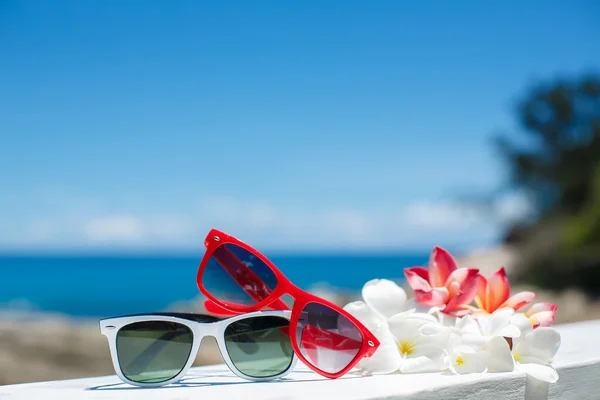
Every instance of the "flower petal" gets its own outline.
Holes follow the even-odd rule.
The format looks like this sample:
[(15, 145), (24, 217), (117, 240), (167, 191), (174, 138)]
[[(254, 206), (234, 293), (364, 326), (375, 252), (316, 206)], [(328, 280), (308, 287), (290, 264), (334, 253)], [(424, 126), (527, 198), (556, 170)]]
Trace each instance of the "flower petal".
[(432, 336), (442, 334), (446, 332), (445, 330), (446, 328), (442, 325), (436, 321), (435, 323), (427, 323), (420, 327), (419, 329), (419, 333), (424, 336)]
[(525, 291), (524, 292), (520, 292), (514, 295), (505, 301), (500, 307), (501, 308), (509, 307), (514, 309), (516, 311), (529, 304), (535, 299), (535, 292)]
[(469, 315), (472, 315), (474, 312), (473, 307), (469, 305), (463, 304), (461, 304), (456, 307), (456, 309), (450, 314), (457, 317), (461, 317)]
[(444, 287), (439, 288), (434, 288), (429, 291), (415, 290), (414, 293), (415, 297), (419, 303), (429, 306), (444, 306), (448, 300), (449, 296), (448, 290)]
[(435, 317), (440, 323), (443, 326), (449, 327), (453, 327), (456, 323), (457, 319), (457, 317), (447, 314), (443, 313), (440, 307), (432, 307), (427, 313)]
[(427, 314), (407, 314), (400, 314), (393, 317), (388, 320), (388, 325), (392, 334), (396, 337), (397, 341), (407, 340), (413, 342), (418, 339), (421, 335), (420, 329), (427, 324), (434, 324), (439, 322), (432, 316)]
[(494, 311), (490, 316), (490, 330), (493, 330), (508, 324), (515, 313), (515, 311), (511, 308), (504, 308)]
[(472, 302), (477, 293), (478, 287), (478, 281), (477, 277), (479, 273), (477, 269), (460, 268), (454, 271), (448, 278), (447, 287), (449, 286), (454, 287), (457, 282), (459, 286), (459, 290), (455, 292), (446, 305), (446, 309), (442, 310), (446, 313), (452, 314), (462, 310), (461, 305), (467, 305)]
[(494, 311), (489, 318), (489, 324), (487, 334), (491, 336), (516, 337), (520, 336), (520, 330), (517, 326), (510, 323), (511, 319), (515, 312), (512, 308), (505, 308)]
[(519, 354), (521, 359), (533, 358), (541, 360), (546, 363), (551, 362), (559, 348), (561, 343), (561, 338), (560, 333), (553, 328), (545, 327), (540, 327), (530, 332), (519, 344), (513, 353)]
[(443, 346), (439, 346), (434, 344), (430, 345), (421, 344), (415, 347), (415, 353), (409, 358), (404, 359), (400, 367), (400, 372), (405, 373), (434, 372), (445, 370), (448, 365), (446, 358), (446, 351)]
[(487, 364), (489, 372), (506, 372), (514, 370), (514, 360), (507, 341), (502, 337), (495, 337), (486, 344), (484, 348), (488, 355)]
[(473, 299), (477, 291), (477, 287), (478, 281), (477, 277), (479, 274), (479, 270), (471, 268), (461, 268), (457, 269), (450, 274), (444, 285), (444, 286), (449, 287), (453, 282), (458, 283), (458, 288), (464, 291), (465, 286), (474, 285), (474, 290)]
[(477, 278), (478, 282), (477, 281), (478, 289), (477, 294), (474, 300), (478, 308), (482, 310), (488, 310), (487, 307), (486, 293), (487, 287), (487, 281), (484, 276), (480, 274)]
[(520, 330), (517, 326), (512, 324), (508, 324), (495, 332), (494, 336), (511, 338), (515, 338), (520, 336), (521, 332)]
[(404, 273), (407, 281), (413, 290), (419, 290), (428, 291), (432, 288), (428, 280), (428, 272), (426, 268), (420, 267), (414, 267), (410, 268), (405, 268)]
[(472, 334), (464, 334), (461, 338), (461, 344), (469, 347), (475, 350), (479, 350), (483, 349), (486, 344), (486, 338), (480, 335)]
[(480, 373), (485, 371), (487, 369), (486, 360), (486, 355), (480, 351), (476, 353), (456, 353), (451, 355), (450, 360), (452, 370), (456, 373), (459, 374)]
[(377, 338), (380, 342), (380, 345), (376, 352), (370, 357), (364, 358), (358, 363), (356, 367), (366, 372), (373, 374), (386, 374), (398, 370), (402, 360), (393, 336), (389, 330), (386, 322), (382, 321), (363, 301), (357, 301), (347, 304), (344, 309), (355, 317), (367, 327)]
[(402, 358), (399, 351), (394, 338), (390, 331), (385, 329), (381, 329), (374, 332), (374, 334), (380, 342), (380, 346), (372, 356), (367, 358), (363, 358), (357, 365), (357, 368), (372, 374), (387, 374), (398, 370), (402, 362)]
[(481, 331), (479, 325), (475, 319), (472, 316), (468, 315), (457, 320), (456, 326), (462, 333), (466, 334), (470, 334), (481, 335)]
[(486, 291), (486, 305), (489, 312), (492, 312), (499, 308), (509, 297), (510, 293), (510, 285), (507, 277), (506, 276), (504, 268), (500, 268), (488, 279)]
[(385, 323), (362, 301), (355, 301), (350, 303), (343, 307), (344, 310), (348, 312), (362, 323), (370, 330), (375, 330)]
[(383, 318), (387, 319), (392, 316), (401, 312), (405, 311), (404, 306), (407, 299), (406, 291), (391, 280), (383, 279), (375, 279), (370, 281), (369, 281), (363, 286), (362, 293), (362, 297), (364, 301), (372, 310)]
[(490, 315), (481, 314), (477, 314), (473, 316), (475, 320), (478, 324), (481, 332), (482, 334), (487, 336), (489, 332), (490, 328)]
[(557, 310), (558, 306), (558, 305), (552, 303), (546, 302), (540, 302), (534, 304), (525, 312), (525, 316), (529, 317), (534, 314), (540, 312), (551, 311), (555, 312)]
[(558, 307), (556, 304), (548, 303), (536, 303), (529, 308), (525, 314), (525, 316), (529, 318), (534, 327), (542, 326), (543, 327), (547, 327), (551, 326), (554, 322), (556, 311)]
[(435, 247), (432, 252), (430, 257), (428, 269), (429, 282), (434, 287), (439, 287), (444, 286), (451, 273), (457, 269), (456, 263), (452, 256), (444, 249), (439, 247)]
[(540, 312), (535, 314), (530, 317), (530, 320), (534, 327), (542, 326), (543, 327), (549, 327), (553, 325), (555, 317), (555, 312), (551, 311), (546, 311), (544, 312)]
[(510, 319), (510, 324), (515, 325), (518, 327), (521, 332), (520, 336), (524, 338), (532, 329), (533, 327), (531, 322), (529, 318), (528, 318), (522, 313), (515, 313)]
[(429, 306), (426, 306), (419, 303), (415, 297), (411, 297), (406, 301), (405, 306), (406, 310), (411, 312), (426, 313), (427, 313), (430, 308)]
[(523, 364), (519, 364), (519, 369), (526, 373), (528, 375), (539, 380), (544, 382), (553, 383), (557, 382), (559, 377), (557, 372), (552, 366), (548, 365), (543, 365), (532, 363), (525, 363)]

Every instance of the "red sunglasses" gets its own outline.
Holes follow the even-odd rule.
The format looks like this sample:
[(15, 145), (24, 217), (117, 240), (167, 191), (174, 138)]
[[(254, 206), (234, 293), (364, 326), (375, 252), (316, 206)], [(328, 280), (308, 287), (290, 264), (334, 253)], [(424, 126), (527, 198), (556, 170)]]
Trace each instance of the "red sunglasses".
[(287, 294), (294, 298), (290, 323), (290, 342), (299, 359), (316, 372), (328, 378), (337, 378), (342, 376), (355, 366), (362, 358), (372, 356), (380, 345), (379, 341), (365, 326), (349, 313), (336, 305), (303, 290), (291, 283), (272, 262), (259, 252), (240, 240), (213, 228), (207, 235), (204, 244), (207, 249), (200, 264), (197, 275), (197, 283), (200, 291), (209, 299), (204, 303), (208, 312), (221, 315), (232, 315), (265, 309), (290, 310), (280, 297)]

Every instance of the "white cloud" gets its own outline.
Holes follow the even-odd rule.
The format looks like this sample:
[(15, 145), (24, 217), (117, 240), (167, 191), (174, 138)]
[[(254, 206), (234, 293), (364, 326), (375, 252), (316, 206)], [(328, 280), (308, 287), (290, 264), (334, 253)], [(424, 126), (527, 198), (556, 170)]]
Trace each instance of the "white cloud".
[(407, 222), (412, 226), (418, 227), (422, 229), (443, 230), (453, 230), (471, 227), (481, 223), (481, 215), (479, 211), (474, 208), (452, 204), (436, 203), (429, 201), (423, 201), (410, 204), (404, 211)]
[(119, 240), (126, 241), (140, 241), (144, 239), (145, 233), (144, 224), (141, 219), (132, 216), (124, 215), (111, 215), (107, 216), (93, 218), (86, 222), (83, 228), (83, 234), (85, 238), (92, 242), (102, 242)]
[(498, 201), (496, 217), (475, 208), (455, 204), (425, 200), (390, 208), (334, 208), (330, 209), (294, 208), (257, 201), (244, 201), (229, 197), (204, 198), (198, 206), (179, 211), (157, 213), (124, 211), (116, 212), (99, 212), (96, 208), (78, 209), (77, 214), (70, 214), (67, 210), (72, 209), (68, 204), (43, 218), (13, 218), (13, 224), (0, 224), (0, 249), (26, 248), (143, 249), (198, 249), (202, 244), (207, 231), (214, 226), (262, 249), (311, 249), (344, 248), (358, 251), (370, 249), (427, 249), (437, 245), (448, 247), (471, 247), (489, 244), (497, 238), (501, 228), (506, 221), (527, 212), (526, 203), (517, 197)]

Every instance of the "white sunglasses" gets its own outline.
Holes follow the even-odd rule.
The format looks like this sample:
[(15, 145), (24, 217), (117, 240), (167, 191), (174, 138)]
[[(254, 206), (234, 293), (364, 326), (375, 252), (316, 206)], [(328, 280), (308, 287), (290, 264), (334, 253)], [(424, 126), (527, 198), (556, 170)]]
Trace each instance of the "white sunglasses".
[(114, 368), (118, 377), (126, 383), (143, 387), (153, 387), (171, 384), (182, 379), (194, 362), (203, 338), (211, 335), (216, 339), (220, 352), (229, 369), (242, 378), (254, 381), (264, 381), (280, 378), (290, 373), (296, 364), (297, 360), (290, 342), (289, 322), (291, 315), (291, 310), (274, 310), (253, 312), (224, 319), (202, 314), (172, 313), (157, 313), (133, 315), (108, 318), (100, 320), (100, 331), (108, 340)]

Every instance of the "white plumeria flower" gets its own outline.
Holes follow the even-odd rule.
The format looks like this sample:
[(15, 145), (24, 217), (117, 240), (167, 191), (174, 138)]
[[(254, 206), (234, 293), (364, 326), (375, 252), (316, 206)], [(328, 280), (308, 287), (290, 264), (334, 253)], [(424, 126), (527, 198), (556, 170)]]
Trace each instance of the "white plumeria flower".
[(515, 363), (510, 350), (509, 344), (504, 337), (496, 336), (487, 342), (482, 351), (486, 358), (486, 362), (489, 372), (508, 372), (513, 371), (515, 367)]
[(512, 338), (520, 336), (521, 332), (519, 324), (523, 324), (520, 319), (517, 323), (514, 319), (514, 310), (510, 309), (502, 309), (496, 311), (490, 315), (481, 315), (474, 317), (468, 315), (458, 318), (454, 326), (449, 328), (454, 338), (452, 342), (456, 345), (467, 345), (476, 350), (484, 350), (487, 343), (497, 337), (503, 338), (506, 337)]
[(509, 308), (498, 309), (490, 315), (480, 315), (473, 317), (468, 315), (457, 319), (455, 326), (450, 329), (452, 333), (450, 344), (450, 362), (452, 371), (458, 374), (489, 371), (494, 372), (502, 372), (514, 370), (514, 364), (506, 337), (513, 339), (521, 335), (520, 325), (524, 321), (516, 319), (514, 310)]
[(487, 357), (488, 372), (506, 372), (513, 371), (515, 367), (515, 363), (511, 351), (510, 345), (506, 338), (509, 338), (513, 343), (523, 337), (532, 329), (532, 325), (529, 319), (523, 313), (517, 313), (511, 308), (503, 308), (495, 311), (489, 316), (478, 317), (477, 320), (483, 335), (486, 336), (486, 343), (483, 349)]
[(398, 370), (402, 361), (394, 338), (389, 329), (387, 322), (374, 313), (363, 301), (355, 301), (346, 305), (344, 309), (364, 324), (377, 338), (380, 342), (380, 345), (376, 352), (369, 358), (364, 358), (356, 364), (356, 368), (368, 374), (387, 374)]
[(373, 356), (363, 359), (357, 364), (357, 368), (369, 374), (384, 374), (400, 370), (401, 372), (440, 371), (445, 368), (440, 365), (444, 362), (445, 349), (444, 336), (437, 326), (441, 327), (435, 318), (428, 314), (415, 312), (415, 304), (408, 301), (405, 291), (392, 281), (383, 279), (377, 279), (367, 282), (364, 286), (362, 292), (363, 301), (357, 301), (347, 304), (344, 308), (363, 323), (380, 341), (380, 346)]
[(512, 319), (513, 323), (519, 324), (521, 328), (521, 335), (512, 339), (512, 349), (508, 342), (502, 337), (496, 337), (486, 345), (486, 350), (490, 355), (488, 362), (491, 371), (511, 371), (516, 363), (517, 368), (528, 375), (545, 382), (552, 383), (558, 381), (558, 374), (551, 364), (552, 360), (561, 344), (560, 334), (555, 329), (547, 327), (539, 327), (535, 329), (527, 317), (517, 314)]
[(479, 373), (487, 371), (487, 365), (488, 355), (482, 350), (475, 350), (472, 346), (466, 345), (458, 345), (453, 347), (449, 353), (450, 365), (450, 370), (457, 374)]
[(516, 312), (511, 308), (503, 308), (495, 311), (490, 315), (477, 315), (475, 318), (481, 330), (482, 335), (489, 338), (498, 337), (508, 337), (513, 338), (521, 336), (521, 330), (514, 317)]
[(401, 359), (400, 371), (404, 373), (429, 372), (442, 371), (447, 369), (447, 348), (449, 337), (449, 331), (442, 326), (435, 318), (428, 314), (420, 313), (404, 313), (394, 316), (388, 320), (389, 328), (395, 339)]
[(413, 302), (408, 302), (405, 290), (392, 281), (384, 279), (375, 279), (368, 282), (363, 286), (361, 294), (364, 301), (371, 311), (375, 313), (379, 318), (386, 321), (394, 315), (404, 312), (410, 312), (414, 311), (414, 307)]
[(460, 318), (449, 314), (443, 313), (439, 307), (435, 307), (435, 306), (423, 311), (433, 316), (444, 326), (448, 327), (452, 327), (456, 325)]
[(510, 323), (517, 326), (523, 335), (527, 334), (533, 330), (536, 323), (536, 321), (529, 318), (524, 312), (514, 313), (510, 320)]
[(373, 356), (361, 360), (356, 367), (366, 373), (373, 374), (384, 374), (396, 371), (399, 369), (402, 360), (399, 353), (395, 339), (390, 330), (387, 321), (391, 316), (413, 311), (407, 301), (406, 291), (392, 281), (383, 279), (375, 279), (368, 282), (363, 286), (362, 293), (363, 301), (357, 301), (347, 304), (344, 309), (361, 321), (380, 341), (380, 345)]
[[(522, 313), (515, 313), (513, 309), (505, 308), (497, 310), (489, 316), (478, 315), (474, 318), (467, 316), (460, 318), (456, 323), (451, 342), (450, 361), (452, 371), (458, 373), (479, 372), (482, 367), (481, 362), (485, 363), (488, 372), (504, 372), (513, 371), (516, 365), (520, 370), (533, 377), (546, 382), (553, 383), (558, 380), (558, 375), (551, 362), (560, 345), (560, 334), (552, 328), (544, 327), (533, 328), (532, 320)], [(508, 339), (512, 342), (512, 349)]]
[(448, 345), (449, 368), (451, 372), (458, 374), (462, 374), (484, 372), (487, 370), (487, 361), (488, 355), (484, 351), (484, 346), (488, 340), (482, 335), (480, 327), (476, 321), (469, 315), (456, 319), (455, 325), (447, 328), (450, 333)]
[(544, 382), (553, 383), (558, 380), (558, 374), (551, 363), (559, 348), (561, 343), (561, 337), (558, 331), (553, 328), (547, 327), (539, 327), (527, 333), (513, 342), (512, 355), (520, 370), (537, 379)]
[(478, 324), (471, 316), (467, 315), (458, 319), (457, 320), (454, 326), (448, 327), (450, 334), (450, 339), (449, 344), (450, 348), (461, 346), (468, 346), (476, 350), (482, 350), (488, 339), (482, 335), (481, 330)]

